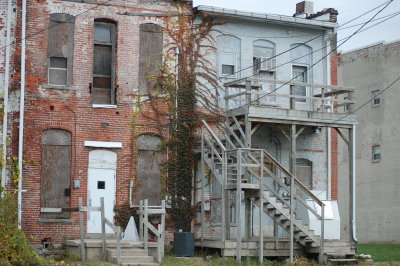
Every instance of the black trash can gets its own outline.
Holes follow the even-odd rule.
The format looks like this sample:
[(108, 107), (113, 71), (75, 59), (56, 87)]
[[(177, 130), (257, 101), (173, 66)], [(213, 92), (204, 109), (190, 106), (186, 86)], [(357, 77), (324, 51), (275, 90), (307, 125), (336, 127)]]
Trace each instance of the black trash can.
[(194, 233), (188, 232), (175, 232), (174, 235), (174, 244), (173, 242), (174, 255), (178, 257), (193, 257), (194, 255)]

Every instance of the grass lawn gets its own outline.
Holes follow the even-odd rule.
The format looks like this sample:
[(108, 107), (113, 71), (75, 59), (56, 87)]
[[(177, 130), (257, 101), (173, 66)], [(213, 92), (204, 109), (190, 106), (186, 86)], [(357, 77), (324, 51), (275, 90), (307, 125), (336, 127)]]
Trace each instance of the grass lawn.
[(400, 244), (359, 244), (357, 249), (357, 253), (360, 254), (368, 254), (372, 255), (374, 261), (377, 262), (381, 262), (400, 261)]

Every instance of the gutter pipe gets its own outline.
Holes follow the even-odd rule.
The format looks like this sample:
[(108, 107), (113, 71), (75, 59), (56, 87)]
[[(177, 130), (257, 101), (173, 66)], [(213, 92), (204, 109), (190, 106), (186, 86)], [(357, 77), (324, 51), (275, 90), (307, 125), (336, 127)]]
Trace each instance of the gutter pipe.
[(21, 229), (22, 221), (22, 184), (23, 180), (22, 175), (23, 148), (24, 124), (24, 112), (25, 90), (25, 76), (26, 66), (25, 67), (26, 54), (26, 0), (22, 0), (22, 12), (21, 47), (21, 78), (20, 101), (20, 111), (19, 126), (18, 161), (18, 172), (19, 176), (18, 189), (18, 228)]
[(353, 125), (352, 143), (353, 147), (352, 146), (353, 151), (352, 158), (353, 163), (352, 174), (353, 179), (352, 182), (352, 225), (353, 241), (358, 242), (356, 234), (356, 125)]
[[(12, 4), (12, 0), (8, 0), (7, 19), (6, 28), (7, 32), (6, 39), (6, 55), (5, 68), (4, 91), (4, 104), (3, 108), (4, 113), (3, 115), (2, 150), (3, 152), (2, 157), (2, 161), (1, 182), (1, 187), (5, 189), (7, 182), (6, 172), (7, 158), (7, 143), (8, 115), (9, 81), (10, 56), (10, 51), (11, 47), (10, 43), (11, 37), (11, 24)], [(5, 191), (3, 190), (2, 196)]]

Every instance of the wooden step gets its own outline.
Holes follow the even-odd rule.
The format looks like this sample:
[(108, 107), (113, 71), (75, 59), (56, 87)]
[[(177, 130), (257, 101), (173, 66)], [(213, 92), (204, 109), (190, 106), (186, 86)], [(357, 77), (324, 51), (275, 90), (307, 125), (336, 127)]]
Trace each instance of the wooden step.
[[(147, 256), (148, 254), (148, 252), (146, 250), (137, 248), (136, 249), (132, 248), (122, 248), (121, 251), (121, 256)], [(108, 257), (112, 257), (117, 255), (117, 250), (115, 249), (107, 249), (107, 253)]]
[[(154, 258), (150, 256), (122, 256), (121, 254), (120, 261), (122, 263), (127, 263), (131, 265), (134, 263), (140, 263), (141, 266), (142, 264), (143, 263), (154, 263)], [(117, 258), (116, 256), (112, 256), (110, 260), (110, 262), (115, 263), (117, 263)]]
[(358, 264), (359, 261), (356, 259), (328, 259), (329, 262), (337, 264)]

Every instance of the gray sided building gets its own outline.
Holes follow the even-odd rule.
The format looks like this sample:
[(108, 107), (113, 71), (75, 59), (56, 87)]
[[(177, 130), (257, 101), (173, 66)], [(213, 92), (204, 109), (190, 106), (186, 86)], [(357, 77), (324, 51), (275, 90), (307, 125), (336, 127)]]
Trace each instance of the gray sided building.
[[(360, 243), (400, 243), (400, 233), (399, 226), (400, 218), (400, 201), (397, 194), (400, 189), (400, 181), (398, 176), (399, 166), (395, 159), (400, 146), (398, 130), (400, 126), (400, 118), (398, 97), (400, 86), (399, 82), (384, 91), (382, 91), (399, 77), (400, 69), (400, 41), (390, 43), (379, 43), (339, 55), (339, 84), (355, 87), (355, 109), (366, 103), (366, 105), (356, 113), (358, 119), (356, 152), (357, 178), (357, 194), (356, 198), (357, 212), (357, 235)], [(343, 155), (340, 165), (347, 164), (346, 149), (342, 149)], [(347, 191), (347, 185), (342, 183), (339, 189), (339, 196)], [(339, 167), (342, 172), (346, 167)]]

